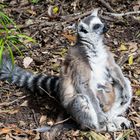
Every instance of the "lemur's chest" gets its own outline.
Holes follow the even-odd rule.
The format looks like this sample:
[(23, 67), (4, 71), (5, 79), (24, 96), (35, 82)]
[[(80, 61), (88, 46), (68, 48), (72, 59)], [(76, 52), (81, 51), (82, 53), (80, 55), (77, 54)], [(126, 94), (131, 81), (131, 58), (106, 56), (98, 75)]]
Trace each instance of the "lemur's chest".
[(105, 64), (101, 63), (99, 64), (95, 64), (91, 65), (91, 69), (92, 67), (90, 74), (91, 72), (90, 83), (90, 87), (95, 90), (98, 88), (98, 85), (105, 85), (108, 80), (108, 74)]
[(108, 64), (107, 59), (107, 55), (105, 52), (101, 54), (96, 57), (90, 57), (89, 60), (89, 64), (91, 68), (90, 75), (91, 75), (90, 78), (90, 85), (91, 89), (95, 89), (94, 90), (98, 89), (98, 85), (104, 85), (108, 82), (109, 78), (109, 76), (107, 75), (109, 75), (106, 66), (107, 68), (107, 62)]

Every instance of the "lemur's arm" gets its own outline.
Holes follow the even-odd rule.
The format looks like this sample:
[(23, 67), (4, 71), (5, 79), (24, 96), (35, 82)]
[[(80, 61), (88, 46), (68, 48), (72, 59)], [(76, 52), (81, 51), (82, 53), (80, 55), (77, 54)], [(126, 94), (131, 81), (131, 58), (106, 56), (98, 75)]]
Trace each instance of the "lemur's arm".
[(128, 88), (127, 83), (121, 69), (120, 68), (115, 62), (113, 57), (112, 54), (109, 54), (109, 64), (107, 68), (109, 72), (109, 73), (112, 78), (114, 82), (114, 87), (116, 83), (117, 86), (119, 86), (121, 93), (120, 91), (120, 96), (122, 99), (122, 104), (123, 104), (127, 103), (129, 99), (129, 95), (128, 92), (129, 92)]
[(110, 74), (114, 81), (115, 82), (120, 85), (121, 88), (124, 88), (126, 83), (125, 84), (125, 79), (122, 72), (120, 68), (117, 64), (113, 64), (113, 62), (111, 67), (109, 67), (109, 70)]
[(98, 98), (95, 94), (96, 93), (93, 93), (91, 89), (88, 89), (88, 94), (92, 95), (93, 96), (89, 96), (91, 102), (94, 108), (94, 109), (96, 112), (98, 119), (98, 120), (100, 127), (104, 126), (106, 124), (107, 120), (107, 119), (102, 107), (101, 106), (100, 100)]

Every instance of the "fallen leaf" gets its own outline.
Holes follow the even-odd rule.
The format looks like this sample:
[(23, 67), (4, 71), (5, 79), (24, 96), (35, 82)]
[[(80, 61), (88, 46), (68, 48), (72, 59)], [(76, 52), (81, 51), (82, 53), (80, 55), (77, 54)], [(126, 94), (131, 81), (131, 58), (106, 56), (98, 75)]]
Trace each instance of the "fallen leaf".
[(129, 56), (128, 63), (129, 61), (129, 65), (132, 65), (133, 63), (134, 56), (132, 54)]
[(46, 122), (47, 116), (46, 115), (42, 115), (39, 122), (40, 125), (44, 124)]
[(48, 16), (51, 18), (55, 18), (59, 16), (61, 12), (61, 7), (55, 6), (49, 6), (48, 11)]
[(140, 127), (140, 123), (137, 123), (136, 126), (139, 127)]
[(25, 57), (23, 61), (23, 64), (25, 68), (29, 68), (28, 67), (31, 63), (33, 60), (31, 57)]
[(127, 49), (127, 47), (123, 44), (121, 44), (119, 50), (122, 51), (126, 51)]
[(26, 123), (23, 121), (19, 121), (19, 126), (21, 127), (26, 126)]
[(79, 136), (79, 130), (75, 130), (77, 131), (73, 131), (72, 136), (74, 137)]
[(33, 24), (33, 20), (32, 19), (28, 19), (25, 23), (27, 25), (29, 25)]
[(36, 14), (36, 12), (32, 10), (28, 9), (27, 12), (35, 16)]
[(6, 135), (6, 140), (29, 140), (27, 135), (26, 134), (22, 134), (21, 132), (21, 134), (17, 133), (12, 133), (12, 132)]
[(59, 13), (59, 7), (58, 6), (54, 6), (53, 9), (53, 13), (55, 14)]
[(10, 128), (7, 128), (3, 129), (3, 131), (4, 133), (2, 134), (6, 134), (6, 140), (39, 140), (40, 138), (40, 134), (38, 132), (30, 130), (24, 130), (17, 128), (12, 128), (8, 129)]
[(26, 107), (28, 106), (28, 101), (26, 100), (19, 106)]
[(67, 39), (69, 40), (67, 41), (74, 42), (76, 41), (76, 36), (65, 33), (62, 33), (63, 36)]
[(12, 140), (14, 139), (10, 137), (8, 133), (6, 136), (6, 140)]
[(51, 120), (46, 123), (50, 126), (53, 126), (54, 122)]
[(94, 138), (96, 140), (108, 140), (105, 138), (106, 137), (100, 134), (98, 134), (92, 131), (90, 134), (91, 134), (92, 138)]
[(125, 44), (129, 47), (129, 51), (132, 53), (137, 51), (138, 49), (138, 44), (135, 42), (129, 42)]
[(108, 140), (106, 137), (99, 133), (99, 134), (93, 131), (92, 131), (85, 133), (86, 132), (81, 132), (81, 135), (88, 138), (90, 140)]
[(136, 123), (140, 123), (140, 118), (138, 117), (132, 117), (134, 116), (130, 117), (131, 119), (132, 120), (136, 122)]
[(138, 11), (140, 8), (140, 1), (138, 0), (137, 1), (133, 1), (133, 5), (132, 3), (133, 7), (134, 12), (135, 11)]
[(140, 89), (139, 89), (134, 93), (138, 96), (140, 96)]
[(120, 133), (118, 137), (117, 136), (116, 140), (120, 140), (122, 138), (123, 134), (123, 133), (124, 132)]
[(10, 128), (4, 128), (0, 129), (0, 135), (9, 133), (11, 130)]
[(132, 130), (127, 130), (125, 131), (119, 135), (116, 139), (117, 140), (125, 140), (123, 139), (127, 138), (127, 136), (132, 135), (130, 134), (134, 131)]

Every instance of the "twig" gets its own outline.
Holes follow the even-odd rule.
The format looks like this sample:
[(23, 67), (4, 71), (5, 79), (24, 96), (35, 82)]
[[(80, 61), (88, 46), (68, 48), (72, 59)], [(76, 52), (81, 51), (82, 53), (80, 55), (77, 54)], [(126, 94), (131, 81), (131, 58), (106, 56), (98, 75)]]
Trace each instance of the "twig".
[(35, 112), (32, 108), (33, 117), (37, 127), (39, 126), (39, 124), (36, 117)]
[(23, 7), (18, 7), (14, 8), (14, 7), (9, 8), (9, 7), (3, 9), (6, 11), (15, 11), (19, 13), (23, 10), (26, 10), (31, 8), (30, 4), (29, 6), (27, 5)]
[(80, 18), (84, 18), (83, 17), (88, 15), (92, 13), (93, 11), (93, 9), (91, 10), (79, 15), (78, 13), (78, 16), (71, 18), (70, 18), (63, 23), (68, 23), (78, 19)]
[(0, 103), (0, 106), (8, 106), (20, 100), (25, 98), (26, 97), (28, 96), (21, 96), (23, 97), (19, 97), (19, 98), (14, 100), (10, 102), (6, 102)]
[(72, 118), (70, 117), (68, 118), (63, 120), (55, 123), (54, 124), (54, 125), (52, 126), (61, 124), (69, 120), (70, 119)]
[(132, 87), (135, 88), (140, 88), (140, 85), (131, 84)]
[(105, 14), (110, 15), (115, 17), (119, 17), (127, 15), (138, 14), (140, 14), (140, 11), (130, 11), (132, 12), (120, 13), (121, 14), (117, 13), (104, 12)]
[(132, 120), (133, 125), (134, 127), (133, 131), (135, 134), (137, 139), (139, 139), (139, 136), (138, 135), (136, 126), (134, 120)]
[[(76, 20), (84, 17), (90, 15), (93, 11), (95, 9), (91, 9), (93, 10), (90, 10), (84, 13), (78, 14), (80, 13), (74, 14), (78, 16), (73, 17), (73, 15), (69, 15), (70, 18), (67, 20), (61, 23), (63, 24), (64, 23), (68, 23)], [(102, 18), (106, 20), (113, 21), (115, 21), (109, 17), (108, 17), (101, 15), (100, 14), (101, 18)]]
[(114, 12), (113, 8), (108, 4), (110, 3), (108, 3), (103, 0), (97, 0), (101, 3), (102, 3), (103, 6), (107, 8), (108, 11), (113, 12)]
[(79, 13), (76, 13), (68, 15), (64, 16), (66, 15), (60, 17), (65, 20), (68, 18), (69, 18), (80, 15), (81, 13), (82, 12), (77, 12)]
[[(62, 22), (62, 24), (65, 23), (68, 23), (73, 21), (84, 17), (90, 15), (93, 11), (95, 9), (91, 9), (93, 10), (90, 10), (84, 13), (75, 13), (76, 16), (74, 18), (73, 14), (67, 16), (69, 17), (68, 20), (67, 20), (64, 22)], [(111, 22), (115, 20), (109, 17), (110, 16), (105, 16), (101, 14), (100, 13), (100, 17), (105, 20), (111, 21)], [(62, 18), (63, 18), (63, 17), (62, 16)]]
[[(53, 126), (48, 125), (40, 128), (34, 129), (35, 131), (40, 132), (45, 132), (49, 131), (54, 127), (67, 121), (71, 118), (70, 117), (66, 119), (58, 122), (52, 125)], [(55, 130), (55, 129), (54, 128), (54, 130)]]
[(54, 100), (59, 103), (57, 99), (49, 94), (49, 93), (40, 86), (39, 87), (40, 89), (45, 92), (48, 96)]

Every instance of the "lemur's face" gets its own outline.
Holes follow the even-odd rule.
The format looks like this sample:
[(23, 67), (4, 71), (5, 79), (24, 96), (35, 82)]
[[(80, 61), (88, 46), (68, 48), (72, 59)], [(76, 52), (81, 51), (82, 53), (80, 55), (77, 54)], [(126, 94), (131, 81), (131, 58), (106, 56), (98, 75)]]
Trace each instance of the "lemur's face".
[(78, 26), (78, 33), (79, 37), (83, 38), (84, 37), (88, 38), (86, 37), (92, 38), (90, 37), (94, 38), (99, 37), (99, 36), (107, 31), (107, 28), (103, 22), (102, 24), (102, 22), (98, 16), (97, 13), (98, 15), (98, 10), (96, 10), (98, 9), (94, 10), (92, 14), (89, 16), (80, 21), (80, 22)]

